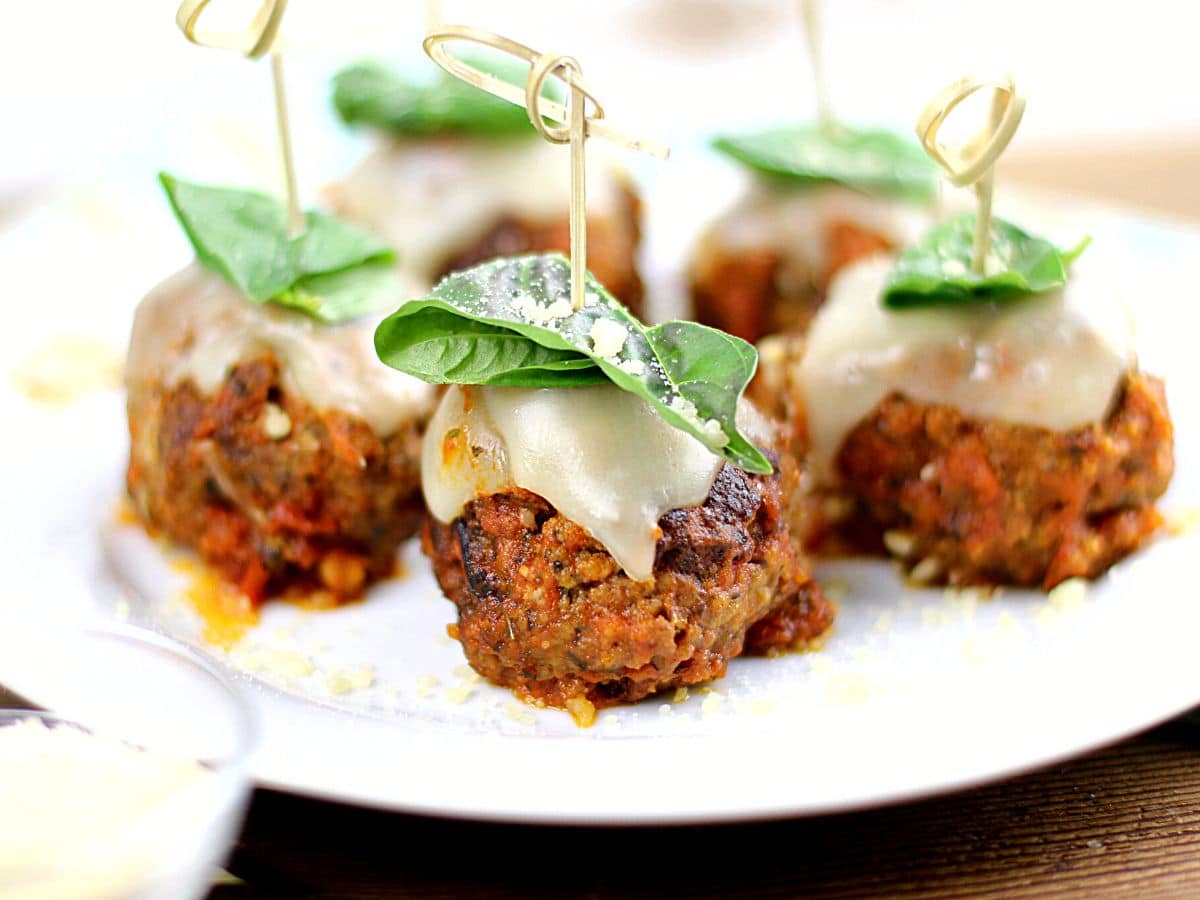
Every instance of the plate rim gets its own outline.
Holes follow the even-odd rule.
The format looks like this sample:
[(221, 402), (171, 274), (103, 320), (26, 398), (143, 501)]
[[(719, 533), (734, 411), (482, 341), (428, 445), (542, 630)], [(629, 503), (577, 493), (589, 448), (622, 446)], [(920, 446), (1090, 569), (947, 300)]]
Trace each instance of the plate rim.
[[(1150, 698), (1156, 702), (1141, 704), (1138, 715), (1127, 717), (1119, 728), (1097, 728), (1048, 752), (1029, 753), (1011, 763), (972, 774), (958, 774), (935, 783), (914, 783), (866, 796), (849, 796), (839, 800), (807, 802), (794, 796), (748, 804), (725, 803), (707, 807), (612, 812), (563, 810), (557, 813), (516, 808), (497, 809), (495, 805), (472, 802), (469, 794), (449, 792), (438, 803), (368, 793), (352, 788), (313, 784), (312, 779), (279, 778), (279, 770), (266, 764), (270, 757), (256, 757), (251, 764), (256, 783), (263, 788), (368, 808), (426, 816), (488, 822), (539, 825), (594, 826), (641, 826), (734, 823), (817, 816), (877, 808), (941, 796), (993, 783), (1035, 771), (1121, 741), (1178, 716), (1200, 704), (1200, 678), (1193, 678), (1185, 688)], [(1200, 226), (1083, 199), (1085, 204), (1112, 218), (1145, 228), (1170, 232), (1200, 247)], [(259, 710), (265, 741), (276, 711), (264, 710), (263, 690), (274, 690), (257, 681), (246, 692)], [(318, 708), (282, 691), (275, 691), (277, 698), (269, 701), (277, 707), (281, 703), (327, 714), (358, 716), (352, 712), (324, 706)], [(498, 735), (493, 739), (521, 747), (528, 741), (544, 745), (565, 740), (559, 735)], [(686, 738), (722, 749), (735, 744), (754, 744), (755, 736), (730, 739), (701, 735)], [(455, 729), (430, 740), (425, 750), (434, 751), (441, 745), (470, 736)], [(626, 736), (619, 741), (629, 745), (678, 740), (674, 734), (656, 736)], [(600, 740), (590, 742), (594, 752), (610, 742)], [(244, 675), (236, 679), (244, 689), (252, 679)], [(401, 737), (422, 741), (426, 738), (408, 733)]]

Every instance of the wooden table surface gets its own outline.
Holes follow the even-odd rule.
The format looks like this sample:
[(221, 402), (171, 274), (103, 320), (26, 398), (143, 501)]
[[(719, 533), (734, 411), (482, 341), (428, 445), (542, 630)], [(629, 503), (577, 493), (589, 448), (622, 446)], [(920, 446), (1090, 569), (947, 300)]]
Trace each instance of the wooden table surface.
[(1192, 714), (1113, 747), (1037, 773), (942, 798), (853, 814), (732, 826), (637, 828), (550, 828), (472, 823), (381, 813), (264, 791), (256, 792), (245, 828), (228, 867), (243, 883), (216, 887), (213, 900), (307, 896), (349, 898), (416, 897), (726, 897), (879, 897), (924, 898), (1056, 896), (1087, 898), (1118, 896), (1159, 897), (1200, 896), (1200, 718)]

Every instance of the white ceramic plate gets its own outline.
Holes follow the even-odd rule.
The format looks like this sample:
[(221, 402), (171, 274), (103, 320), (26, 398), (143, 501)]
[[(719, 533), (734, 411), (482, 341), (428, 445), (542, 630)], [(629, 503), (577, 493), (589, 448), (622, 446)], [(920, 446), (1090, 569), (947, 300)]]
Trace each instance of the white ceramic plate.
[[(727, 678), (676, 703), (672, 695), (601, 714), (595, 727), (580, 730), (565, 713), (520, 706), (508, 692), (477, 681), (444, 629), (452, 617), (415, 545), (404, 550), (405, 577), (376, 587), (362, 604), (320, 614), (275, 603), (231, 654), (204, 643), (198, 617), (177, 595), (184, 582), (169, 551), (115, 518), (127, 445), (119, 392), (99, 391), (61, 410), (29, 402), (6, 381), (0, 389), (5, 500), (0, 506), (0, 541), (7, 563), (1, 628), (115, 617), (150, 626), (203, 649), (245, 686), (262, 716), (264, 740), (254, 768), (262, 785), (396, 810), (500, 820), (554, 823), (712, 822), (855, 809), (964, 787), (1050, 763), (1151, 726), (1200, 702), (1200, 674), (1194, 642), (1200, 623), (1192, 566), (1200, 553), (1200, 533), (1165, 538), (1074, 597), (1005, 590), (989, 599), (906, 587), (888, 563), (860, 561), (823, 565), (819, 572), (841, 600), (840, 617), (824, 651), (780, 659), (735, 659)], [(71, 206), (59, 204), (0, 237), (0, 268), (10, 283), (43, 299), (23, 306), (18, 325), (0, 337), (0, 351), (13, 365), (57, 334), (97, 334), (120, 341), (134, 300), (182, 249), (163, 232), (161, 213), (85, 228)], [(1035, 204), (1024, 217), (1057, 233), (1092, 232), (1094, 248), (1125, 268), (1141, 320), (1143, 365), (1166, 376), (1177, 425), (1177, 475), (1163, 507), (1172, 515), (1200, 505), (1200, 411), (1190, 396), (1200, 385), (1200, 362), (1190, 345), (1187, 261), (1200, 257), (1200, 233), (1101, 210)], [(669, 279), (686, 241), (658, 222), (658, 277)], [(0, 658), (0, 680), (36, 699), (47, 675), (35, 666), (12, 672)], [(675, 223), (700, 220), (678, 185), (662, 184), (658, 209), (675, 208)], [(58, 671), (56, 706), (87, 703), (63, 694)], [(74, 247), (73, 265), (62, 265), (62, 247)]]

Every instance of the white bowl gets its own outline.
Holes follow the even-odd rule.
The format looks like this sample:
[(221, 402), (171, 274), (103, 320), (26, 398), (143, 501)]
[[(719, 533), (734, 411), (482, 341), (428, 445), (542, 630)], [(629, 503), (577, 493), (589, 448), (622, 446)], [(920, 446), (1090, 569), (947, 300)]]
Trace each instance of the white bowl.
[[(249, 794), (248, 760), (257, 739), (255, 722), (247, 703), (229, 682), (198, 655), (168, 639), (139, 629), (121, 627), (68, 633), (47, 644), (34, 637), (19, 651), (8, 645), (0, 659), (0, 680), (32, 701), (61, 709), (61, 713), (0, 709), (0, 731), (33, 719), (50, 729), (69, 728), (99, 738), (82, 744), (100, 760), (117, 753), (125, 761), (120, 743), (179, 765), (186, 774), (146, 793), (149, 798), (132, 812), (108, 795), (102, 803), (88, 803), (87, 761), (65, 787), (76, 794), (45, 801), (60, 816), (70, 816), (61, 831), (74, 837), (46, 850), (0, 854), (0, 900), (40, 898), (169, 900), (203, 897), (238, 832)], [(161, 771), (147, 759), (145, 779), (158, 778)], [(76, 703), (66, 685), (77, 684), (76, 694), (87, 694), (86, 703)], [(139, 763), (123, 776), (135, 779), (144, 777)], [(5, 772), (0, 771), (0, 798), (5, 795)], [(95, 703), (97, 695), (112, 697), (110, 704)], [(187, 773), (190, 761), (198, 763), (198, 774)], [(0, 816), (15, 813), (0, 807)]]

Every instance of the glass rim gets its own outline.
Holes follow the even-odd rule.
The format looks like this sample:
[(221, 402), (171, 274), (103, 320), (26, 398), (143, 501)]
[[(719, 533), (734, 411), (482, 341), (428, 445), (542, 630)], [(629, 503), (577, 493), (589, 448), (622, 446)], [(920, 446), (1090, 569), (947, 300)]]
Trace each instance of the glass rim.
[[(156, 631), (128, 624), (85, 625), (76, 632), (85, 639), (99, 639), (121, 642), (164, 654), (201, 676), (217, 689), (233, 719), (231, 749), (215, 759), (196, 759), (215, 773), (231, 769), (242, 769), (258, 744), (260, 733), (258, 718), (249, 700), (225, 673), (203, 654), (191, 647)], [(76, 727), (90, 733), (97, 733), (82, 718), (51, 709), (0, 708), (0, 727), (28, 718)], [(110, 737), (137, 745), (118, 734), (105, 733)]]

